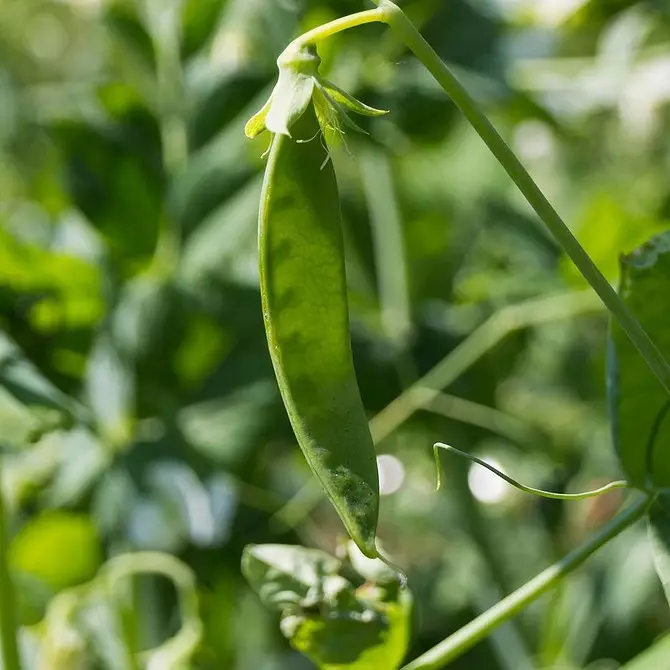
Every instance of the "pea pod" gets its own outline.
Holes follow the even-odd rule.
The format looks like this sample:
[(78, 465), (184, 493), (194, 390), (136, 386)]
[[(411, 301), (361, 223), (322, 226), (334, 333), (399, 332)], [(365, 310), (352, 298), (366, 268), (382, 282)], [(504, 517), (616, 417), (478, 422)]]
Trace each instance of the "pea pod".
[(280, 391), (300, 447), (354, 541), (367, 557), (378, 556), (375, 540), (379, 503), (379, 487), (375, 451), (355, 375), (351, 348), (341, 215), (335, 173), (322, 137), (314, 106), (309, 105), (291, 127), (291, 137), (280, 133), (273, 135), (263, 187), (259, 221), (259, 257), (262, 305), (269, 348)]

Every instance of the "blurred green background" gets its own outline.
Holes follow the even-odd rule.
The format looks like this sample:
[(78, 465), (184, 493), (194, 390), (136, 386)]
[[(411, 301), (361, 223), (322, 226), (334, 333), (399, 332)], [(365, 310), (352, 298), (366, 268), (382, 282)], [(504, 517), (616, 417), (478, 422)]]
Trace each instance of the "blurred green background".
[[(324, 21), (369, 7), (361, 0), (0, 0), (0, 435), (4, 490), (10, 509), (10, 563), (17, 581), (21, 624), (35, 627), (55, 593), (89, 580), (106, 558), (128, 550), (154, 549), (176, 554), (197, 574), (206, 634), (195, 667), (274, 670), (311, 668), (282, 638), (276, 615), (265, 610), (239, 573), (241, 551), (250, 541), (302, 544), (332, 551), (343, 527), (315, 487), (287, 423), (267, 354), (259, 300), (256, 255), (256, 217), (267, 136), (247, 142), (243, 123), (265, 100), (276, 75), (275, 59), (292, 37)], [(381, 26), (367, 26), (329, 40), (322, 48), (323, 74), (370, 104), (392, 111), (334, 153), (344, 215), (355, 362), (379, 454), (383, 493), (379, 538), (409, 576), (415, 599), (412, 656), (435, 644), (569, 550), (614, 514), (623, 499), (617, 494), (582, 502), (536, 501), (445, 455), (445, 489), (436, 494), (430, 445), (438, 439), (490, 459), (527, 484), (564, 491), (592, 488), (619, 476), (611, 445), (605, 396), (606, 314), (483, 145), (419, 64)], [(402, 5), (488, 113), (608, 278), (616, 282), (618, 256), (670, 225), (670, 10), (666, 0), (409, 0)], [(669, 615), (641, 524), (613, 542), (563, 585), (450, 667), (501, 670), (614, 670), (650, 645), (670, 624)], [(160, 578), (137, 583), (135, 624), (138, 647), (156, 645), (179, 626), (174, 591)], [(26, 645), (41, 627), (23, 630)]]

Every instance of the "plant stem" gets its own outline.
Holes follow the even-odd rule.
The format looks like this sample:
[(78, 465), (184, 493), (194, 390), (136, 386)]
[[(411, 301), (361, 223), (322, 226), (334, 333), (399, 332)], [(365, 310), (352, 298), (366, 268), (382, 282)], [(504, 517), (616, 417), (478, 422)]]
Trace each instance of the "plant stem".
[[(440, 395), (440, 391), (449, 385), (469, 368), (494, 346), (510, 333), (522, 328), (538, 325), (601, 309), (600, 304), (590, 290), (540, 297), (504, 307), (493, 314), (443, 359), (412, 386), (403, 392), (371, 420), (370, 426), (374, 441), (377, 445), (419, 409), (426, 407)], [(419, 399), (417, 391), (421, 394)]]
[(303, 34), (290, 43), (285, 52), (321, 41), (333, 35), (346, 30), (366, 24), (383, 22), (384, 13), (384, 9), (373, 9), (352, 14), (332, 21), (317, 27)]
[(440, 448), (487, 469), (511, 485), (523, 492), (545, 498), (557, 500), (579, 500), (597, 497), (615, 490), (632, 488), (630, 484), (624, 480), (615, 481), (593, 490), (576, 493), (558, 493), (527, 486), (519, 482), (485, 461), (473, 455), (446, 444), (438, 442), (433, 447), (437, 473), (437, 490), (441, 489), (442, 479), (442, 467), (439, 452)]
[[(145, 0), (145, 21), (156, 55), (157, 112), (161, 141), (163, 169), (168, 180), (173, 180), (186, 172), (188, 166), (189, 154), (184, 74), (181, 59), (181, 18), (182, 0)], [(154, 267), (160, 273), (172, 273), (178, 261), (182, 242), (181, 222), (178, 213), (166, 207), (154, 258)]]
[(645, 496), (639, 498), (600, 529), (581, 546), (531, 580), (455, 633), (404, 667), (403, 670), (425, 670), (441, 668), (461, 655), (477, 643), (488, 636), (496, 627), (520, 613), (524, 608), (561, 582), (564, 577), (584, 563), (592, 554), (635, 522), (644, 516), (652, 498)]
[(402, 11), (390, 0), (375, 0), (384, 14), (383, 19), (429, 71), (447, 94), (461, 111), (511, 178), (532, 207), (626, 333), (649, 367), (670, 394), (670, 367), (661, 353), (577, 240), (501, 136), (482, 112), (466, 90)]
[[(21, 666), (17, 641), (15, 611), (15, 591), (8, 563), (8, 540), (6, 511), (4, 501), (4, 495), (0, 486), (0, 635), (2, 666), (5, 670), (20, 670)], [(1, 468), (0, 470), (0, 482), (1, 480)]]
[[(141, 653), (142, 658), (149, 661), (148, 666), (157, 668), (185, 666), (195, 652), (202, 638), (202, 623), (200, 617), (196, 578), (192, 570), (174, 556), (157, 552), (146, 551), (119, 555), (107, 562), (98, 576), (105, 581), (110, 595), (114, 595), (121, 581), (141, 574), (157, 574), (172, 581), (177, 592), (181, 617), (181, 629), (159, 647)], [(143, 662), (142, 667), (147, 663)]]

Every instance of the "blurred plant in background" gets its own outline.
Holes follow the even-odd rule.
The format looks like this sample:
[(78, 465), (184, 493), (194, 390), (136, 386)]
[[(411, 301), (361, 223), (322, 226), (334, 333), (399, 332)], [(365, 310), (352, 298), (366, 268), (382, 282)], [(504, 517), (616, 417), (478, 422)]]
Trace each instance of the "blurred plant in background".
[[(66, 610), (71, 590), (91, 582), (105, 560), (128, 551), (162, 551), (179, 557), (197, 579), (202, 627), (195, 668), (310, 668), (310, 663), (282, 640), (275, 613), (264, 608), (240, 573), (242, 550), (247, 543), (300, 543), (332, 552), (340, 523), (315, 488), (285, 417), (267, 353), (257, 285), (256, 216), (267, 138), (247, 142), (242, 126), (272, 90), (277, 56), (294, 35), (331, 18), (366, 8), (357, 0), (1, 0), (0, 5), (0, 436), (3, 490), (10, 509), (10, 566), (16, 577), (24, 648), (45, 650), (53, 636), (93, 655), (80, 667), (125, 667), (121, 637), (135, 650), (157, 647), (180, 628), (179, 594), (162, 575), (130, 581), (124, 630), (94, 601), (84, 618), (96, 631), (84, 633), (44, 614)], [(449, 461), (445, 490), (435, 495), (430, 447), (438, 438), (491, 460), (520, 479), (558, 490), (593, 488), (616, 476), (605, 404), (605, 313), (527, 207), (494, 159), (425, 72), (381, 26), (369, 26), (329, 40), (321, 50), (324, 75), (374, 106), (392, 110), (334, 156), (343, 199), (356, 369), (377, 445), (383, 490), (380, 538), (409, 573), (414, 596), (413, 655), (432, 645), (564, 553), (617, 510), (619, 496), (571, 504), (528, 500), (475, 466)], [(616, 281), (618, 256), (670, 224), (670, 8), (663, 2), (556, 0), (415, 0), (402, 6), (476, 97), (610, 280)], [(458, 668), (612, 670), (649, 646), (670, 622), (642, 529), (634, 527), (554, 592), (452, 666)]]

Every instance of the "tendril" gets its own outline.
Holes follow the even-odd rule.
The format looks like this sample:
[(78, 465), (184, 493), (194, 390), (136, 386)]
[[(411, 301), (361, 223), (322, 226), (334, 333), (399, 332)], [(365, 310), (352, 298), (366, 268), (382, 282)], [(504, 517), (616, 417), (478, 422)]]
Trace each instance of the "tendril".
[(557, 493), (531, 487), (524, 485), (510, 477), (485, 461), (463, 451), (442, 443), (436, 443), (433, 448), (437, 472), (437, 490), (441, 489), (442, 479), (442, 468), (438, 449), (443, 449), (451, 453), (475, 463), (489, 470), (511, 485), (524, 492), (542, 497), (559, 500), (579, 500), (594, 497), (619, 489), (630, 488), (630, 484), (624, 480), (617, 480), (597, 489), (578, 493)]

